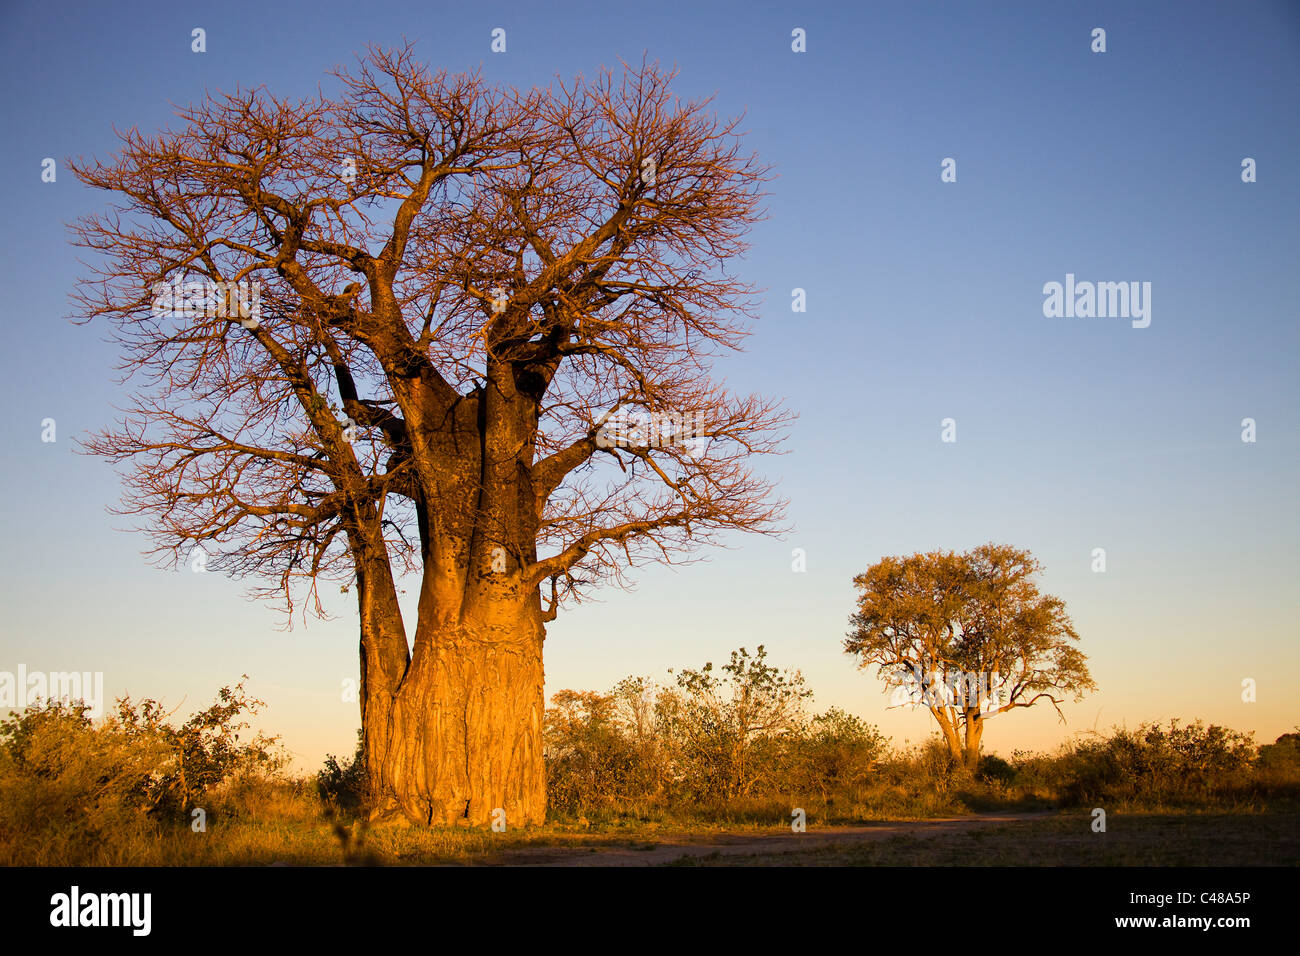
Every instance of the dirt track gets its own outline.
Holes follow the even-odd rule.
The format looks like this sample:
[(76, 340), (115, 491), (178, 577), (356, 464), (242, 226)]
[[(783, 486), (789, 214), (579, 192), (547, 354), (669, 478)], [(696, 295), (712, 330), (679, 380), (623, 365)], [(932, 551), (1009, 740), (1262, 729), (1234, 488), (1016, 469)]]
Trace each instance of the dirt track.
[(675, 836), (634, 848), (625, 846), (529, 848), (510, 852), (499, 862), (514, 866), (645, 866), (672, 863), (684, 857), (705, 857), (714, 854), (726, 855), (779, 854), (831, 846), (841, 846), (905, 836), (924, 837), (1047, 817), (1049, 812), (1015, 814), (995, 813), (948, 818), (855, 826), (817, 827), (805, 833), (772, 833), (768, 835), (749, 833), (707, 835), (698, 840)]

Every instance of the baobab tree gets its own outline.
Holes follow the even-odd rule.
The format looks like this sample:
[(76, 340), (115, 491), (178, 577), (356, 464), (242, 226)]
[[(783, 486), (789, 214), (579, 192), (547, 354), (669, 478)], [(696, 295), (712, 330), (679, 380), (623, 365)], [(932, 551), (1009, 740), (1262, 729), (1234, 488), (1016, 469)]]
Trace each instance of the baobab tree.
[(875, 667), (886, 685), (894, 688), (899, 705), (926, 706), (936, 721), (953, 760), (976, 770), (987, 719), (1048, 700), (1057, 710), (1068, 694), (1077, 699), (1094, 687), (1083, 653), (1075, 646), (1079, 639), (1061, 598), (1040, 593), (1034, 580), (1042, 566), (1029, 552), (1006, 545), (986, 544), (961, 554), (943, 551), (885, 558), (853, 579), (860, 596), (844, 646), (863, 668)]
[[(715, 357), (742, 344), (758, 293), (727, 270), (759, 216), (768, 170), (743, 149), (737, 119), (717, 119), (707, 100), (684, 102), (669, 93), (673, 75), (648, 64), (528, 91), (494, 88), (475, 75), (449, 75), (420, 65), (409, 47), (369, 51), (353, 68), (335, 70), (336, 92), (290, 102), (260, 89), (217, 94), (178, 112), (178, 126), (149, 136), (130, 129), (113, 157), (70, 163), (81, 181), (114, 194), (110, 209), (78, 220), (75, 239), (99, 258), (74, 297), (80, 320), (106, 319), (122, 351), (131, 400), (120, 421), (85, 443), (124, 471), (123, 511), (139, 516), (158, 560), (171, 565), (202, 545), (211, 568), (249, 579), (251, 593), (320, 613), (322, 580), (354, 590), (360, 625), (360, 700), (364, 755), (377, 818), (401, 815), (426, 824), (486, 824), (500, 807), (511, 825), (542, 822), (546, 810), (542, 753), (544, 628), (566, 604), (646, 559), (686, 560), (723, 532), (777, 530), (783, 507), (752, 458), (776, 450), (787, 416), (772, 399), (734, 394), (709, 376)], [(402, 582), (418, 581), (416, 622), (409, 628), (397, 601)]]

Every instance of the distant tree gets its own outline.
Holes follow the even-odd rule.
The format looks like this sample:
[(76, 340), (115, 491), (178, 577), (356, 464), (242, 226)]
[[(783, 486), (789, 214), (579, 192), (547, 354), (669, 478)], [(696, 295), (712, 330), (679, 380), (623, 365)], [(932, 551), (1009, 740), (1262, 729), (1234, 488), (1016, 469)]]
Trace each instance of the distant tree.
[(843, 646), (865, 668), (876, 667), (887, 686), (895, 688), (895, 701), (926, 706), (937, 721), (952, 758), (972, 770), (978, 766), (981, 739), (987, 719), (1046, 700), (1058, 709), (1067, 694), (1079, 699), (1094, 686), (1083, 655), (1075, 645), (1079, 639), (1059, 597), (1040, 594), (1033, 578), (1042, 568), (1029, 552), (1006, 545), (986, 544), (965, 553), (936, 552), (884, 559), (853, 579), (859, 591), (858, 608)]

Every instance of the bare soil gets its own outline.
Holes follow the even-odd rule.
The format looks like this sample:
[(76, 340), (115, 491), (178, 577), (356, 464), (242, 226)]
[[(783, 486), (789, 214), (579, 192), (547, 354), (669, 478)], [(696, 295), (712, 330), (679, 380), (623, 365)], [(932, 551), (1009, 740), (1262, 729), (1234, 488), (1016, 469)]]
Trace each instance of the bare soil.
[(781, 855), (801, 856), (816, 851), (850, 850), (860, 845), (902, 837), (925, 838), (964, 833), (976, 829), (1053, 817), (1053, 813), (988, 813), (957, 817), (851, 826), (819, 826), (802, 833), (789, 832), (721, 834), (714, 833), (695, 835), (685, 832), (633, 846), (531, 847), (508, 851), (492, 862), (516, 866), (642, 866), (692, 862), (705, 859), (715, 860), (721, 857), (779, 857), (774, 860), (763, 859), (764, 865), (781, 864)]

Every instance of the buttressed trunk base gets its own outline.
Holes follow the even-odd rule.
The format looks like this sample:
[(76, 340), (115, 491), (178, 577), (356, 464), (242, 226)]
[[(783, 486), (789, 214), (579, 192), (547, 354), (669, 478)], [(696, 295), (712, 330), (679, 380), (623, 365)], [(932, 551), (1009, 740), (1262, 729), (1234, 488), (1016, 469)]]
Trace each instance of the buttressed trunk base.
[(488, 826), (494, 823), (515, 827), (545, 822), (545, 775), (543, 758), (544, 674), (542, 656), (543, 626), (537, 615), (535, 620), (521, 620), (517, 629), (457, 626), (418, 640), (415, 654), (395, 696), (387, 703), (371, 699), (363, 708), (363, 728), (372, 793), (372, 819), (404, 818), (430, 825)]

